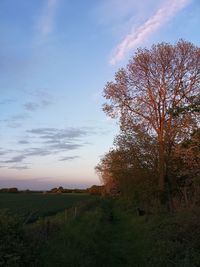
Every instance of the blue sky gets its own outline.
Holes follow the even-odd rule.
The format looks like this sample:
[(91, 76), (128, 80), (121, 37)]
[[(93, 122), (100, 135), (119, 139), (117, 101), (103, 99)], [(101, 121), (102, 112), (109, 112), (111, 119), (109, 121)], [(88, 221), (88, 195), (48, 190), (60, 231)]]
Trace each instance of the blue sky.
[(106, 82), (112, 80), (114, 75), (118, 68), (125, 66), (129, 58), (138, 47), (148, 47), (154, 43), (163, 41), (173, 43), (181, 38), (190, 41), (199, 46), (200, 4), (199, 0), (139, 0), (84, 0), (0, 0), (0, 107), (1, 111), (0, 124), (0, 187), (9, 186), (16, 186), (20, 188), (45, 189), (61, 185), (67, 187), (85, 187), (99, 183), (99, 179), (95, 173), (94, 168), (101, 156), (109, 150), (118, 131), (117, 123), (107, 118), (102, 110), (103, 97), (102, 92)]

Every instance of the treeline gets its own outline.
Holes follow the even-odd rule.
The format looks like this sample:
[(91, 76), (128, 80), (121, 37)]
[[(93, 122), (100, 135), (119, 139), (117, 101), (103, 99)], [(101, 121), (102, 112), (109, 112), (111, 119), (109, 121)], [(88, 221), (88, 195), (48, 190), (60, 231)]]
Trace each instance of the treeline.
[(108, 116), (119, 119), (120, 132), (114, 141), (114, 147), (102, 157), (95, 169), (100, 176), (105, 187), (105, 193), (113, 195), (120, 195), (130, 199), (147, 209), (163, 208), (169, 210), (200, 205), (200, 97), (200, 49), (192, 44), (181, 40), (175, 45), (164, 43), (154, 45), (149, 49), (139, 49), (130, 61), (126, 68), (121, 69), (116, 73), (114, 82), (108, 82), (104, 90), (104, 96), (107, 100), (103, 108)]
[(85, 193), (93, 195), (101, 195), (104, 191), (104, 186), (103, 186), (94, 185), (89, 188), (85, 189), (73, 189), (63, 188), (62, 186), (53, 188), (51, 190), (45, 191), (37, 191), (26, 189), (28, 190), (19, 190), (19, 189), (15, 187), (11, 188), (0, 188), (0, 193), (58, 193), (56, 194), (65, 193), (77, 193), (82, 194), (80, 193)]
[(66, 189), (62, 187), (61, 187), (55, 188), (57, 187), (50, 189), (52, 190), (46, 192), (50, 193), (87, 193), (95, 195), (101, 195), (101, 194), (103, 190), (103, 186), (100, 186), (94, 185), (89, 188), (85, 189)]
[(0, 193), (19, 193), (19, 192), (18, 188), (14, 187), (12, 188), (0, 188)]
[(57, 187), (50, 189), (52, 190), (47, 191), (47, 193), (86, 193), (86, 189), (70, 189), (64, 188), (61, 186), (59, 187), (57, 189)]

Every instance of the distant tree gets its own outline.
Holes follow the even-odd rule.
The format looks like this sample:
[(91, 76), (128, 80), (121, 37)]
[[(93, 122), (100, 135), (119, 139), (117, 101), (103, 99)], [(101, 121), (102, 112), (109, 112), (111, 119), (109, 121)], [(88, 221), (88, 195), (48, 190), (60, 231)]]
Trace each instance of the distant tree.
[(7, 193), (8, 191), (8, 189), (6, 188), (1, 188), (0, 191), (2, 193)]
[(95, 168), (96, 171), (99, 175), (105, 187), (104, 193), (107, 194), (111, 195), (115, 195), (118, 194), (119, 190), (119, 186), (118, 181), (119, 181), (119, 177), (123, 170), (123, 163), (120, 157), (120, 153), (119, 151), (111, 150), (111, 151), (104, 155), (101, 159), (99, 163)]
[(61, 186), (57, 189), (57, 193), (63, 193), (64, 190), (62, 186)]
[(100, 186), (95, 185), (91, 186), (91, 187), (87, 189), (87, 192), (92, 195), (102, 195), (104, 190), (104, 186)]
[(53, 188), (49, 191), (52, 193), (57, 193), (58, 189), (59, 188)]
[(19, 192), (18, 189), (14, 187), (15, 188), (9, 188), (8, 191), (10, 193), (18, 193)]
[(154, 45), (149, 49), (139, 49), (130, 61), (126, 69), (122, 68), (116, 73), (114, 82), (107, 83), (104, 90), (104, 96), (108, 101), (104, 106), (104, 110), (106, 114), (112, 117), (119, 117), (121, 129), (126, 130), (126, 128), (132, 127), (133, 131), (137, 132), (137, 127), (141, 128), (156, 140), (157, 145), (158, 163), (157, 167), (158, 179), (158, 186), (160, 193), (161, 199), (166, 195), (168, 184), (168, 173), (169, 163), (174, 145), (181, 142), (185, 138), (197, 127), (199, 116), (198, 103), (200, 92), (200, 49), (192, 44), (181, 40), (175, 46), (165, 43)]
[(31, 193), (32, 192), (28, 189), (27, 189), (23, 192), (27, 193)]

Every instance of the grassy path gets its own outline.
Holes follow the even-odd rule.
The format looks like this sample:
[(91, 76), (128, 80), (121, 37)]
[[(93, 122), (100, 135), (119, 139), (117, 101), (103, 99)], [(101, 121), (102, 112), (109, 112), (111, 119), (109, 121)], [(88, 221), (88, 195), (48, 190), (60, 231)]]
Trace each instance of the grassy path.
[(167, 215), (137, 216), (130, 207), (127, 211), (119, 202), (106, 199), (100, 199), (91, 206), (76, 218), (68, 223), (64, 224), (56, 234), (50, 237), (44, 245), (40, 249), (37, 264), (32, 266), (54, 267), (58, 266), (77, 267), (174, 267), (199, 267), (200, 258), (199, 245), (199, 237), (187, 231), (193, 226), (193, 220), (188, 227), (176, 223), (176, 217)]
[(49, 241), (48, 245), (44, 247), (40, 261), (42, 266), (66, 266), (97, 267), (138, 266), (144, 266), (144, 265), (141, 253), (143, 244), (138, 242), (139, 235), (135, 230), (129, 217), (119, 212), (119, 209), (114, 206), (112, 201), (106, 200), (99, 202), (99, 205), (79, 218), (76, 219), (73, 223), (66, 225), (58, 235)]

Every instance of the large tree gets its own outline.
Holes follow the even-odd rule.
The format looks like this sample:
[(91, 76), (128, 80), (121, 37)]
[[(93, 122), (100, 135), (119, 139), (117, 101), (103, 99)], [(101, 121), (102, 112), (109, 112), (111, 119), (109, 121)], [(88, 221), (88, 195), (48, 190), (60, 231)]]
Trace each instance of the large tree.
[(191, 133), (198, 124), (199, 114), (200, 75), (200, 49), (191, 43), (180, 40), (177, 44), (173, 45), (166, 43), (154, 45), (149, 49), (139, 49), (131, 59), (126, 68), (122, 68), (116, 73), (114, 82), (108, 82), (104, 90), (104, 95), (107, 100), (104, 106), (104, 110), (110, 117), (119, 117), (121, 129), (125, 130), (130, 127), (136, 131), (141, 128), (156, 139), (158, 156), (158, 187), (162, 195), (165, 191), (167, 187), (168, 173), (168, 164), (170, 159), (173, 146), (182, 140)]

